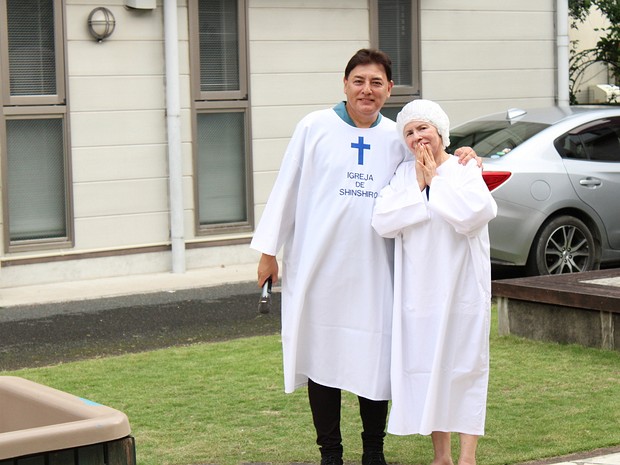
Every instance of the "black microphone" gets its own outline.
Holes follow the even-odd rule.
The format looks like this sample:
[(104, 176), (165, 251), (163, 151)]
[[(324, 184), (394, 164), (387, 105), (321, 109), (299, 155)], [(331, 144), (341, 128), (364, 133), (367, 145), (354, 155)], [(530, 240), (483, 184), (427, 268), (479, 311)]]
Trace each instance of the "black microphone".
[(271, 304), (271, 299), (272, 279), (268, 278), (263, 285), (260, 300), (259, 298), (258, 309), (259, 313), (263, 314), (267, 314), (270, 312)]

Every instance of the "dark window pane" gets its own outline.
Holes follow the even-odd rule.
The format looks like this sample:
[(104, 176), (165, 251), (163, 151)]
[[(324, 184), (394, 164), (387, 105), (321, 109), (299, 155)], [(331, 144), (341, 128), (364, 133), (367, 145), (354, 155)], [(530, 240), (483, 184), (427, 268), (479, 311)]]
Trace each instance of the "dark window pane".
[(576, 159), (586, 159), (595, 161), (614, 162), (620, 162), (620, 118), (611, 118), (613, 119), (598, 120), (579, 127), (573, 130), (569, 133), (559, 138), (555, 142), (555, 146), (562, 157)]
[(398, 114), (402, 109), (404, 105), (400, 105), (398, 106), (384, 106), (381, 110), (381, 114), (386, 117), (394, 121), (396, 121), (396, 119)]
[(243, 112), (231, 112), (229, 113), (204, 113), (198, 115), (198, 170), (199, 220), (201, 225), (210, 225), (214, 224), (247, 221), (246, 196), (245, 131), (245, 121)]
[(563, 158), (576, 159), (587, 159), (587, 155), (584, 147), (582, 143), (581, 138), (577, 135), (567, 135), (556, 140), (555, 146), (558, 151)]
[(450, 154), (459, 147), (468, 146), (473, 148), (480, 157), (500, 157), (508, 153), (514, 148), (541, 131), (549, 125), (538, 123), (529, 123), (523, 122), (511, 123), (508, 121), (477, 121), (464, 124), (450, 132), (450, 138), (451, 144), (447, 149)]
[(64, 130), (62, 118), (49, 119), (7, 120), (8, 197), (10, 225), (10, 241), (66, 237), (65, 204)]
[(201, 91), (234, 91), (240, 89), (239, 70), (238, 14), (237, 9), (237, 0), (199, 0), (199, 30)]
[(620, 161), (620, 141), (618, 132), (618, 128), (614, 128), (610, 125), (603, 125), (580, 134), (586, 152), (590, 160), (597, 161)]
[(412, 16), (411, 7), (411, 0), (379, 0), (378, 4), (379, 24), (379, 48), (387, 53), (392, 60), (393, 77), (394, 85), (413, 86), (412, 53), (412, 48), (413, 44), (412, 35), (412, 27), (411, 20)]
[(57, 94), (56, 77), (56, 66), (54, 32), (54, 9), (52, 0), (7, 0), (8, 38), (9, 71), (10, 77), (10, 96), (29, 96), (52, 95)]

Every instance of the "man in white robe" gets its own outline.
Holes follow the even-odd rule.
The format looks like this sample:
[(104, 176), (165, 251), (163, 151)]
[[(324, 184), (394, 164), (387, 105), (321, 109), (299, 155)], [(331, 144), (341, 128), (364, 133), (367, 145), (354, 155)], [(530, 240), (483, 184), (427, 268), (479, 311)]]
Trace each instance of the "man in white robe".
[(378, 113), (392, 91), (391, 64), (386, 55), (378, 51), (360, 50), (350, 60), (345, 71), (344, 85), (347, 102), (334, 108), (311, 113), (298, 123), (288, 147), (277, 179), (250, 246), (262, 253), (257, 277), (261, 286), (270, 276), (275, 284), (278, 277), (276, 255), (283, 245), (282, 306), (282, 333), (285, 392), (307, 385), (323, 465), (342, 464), (342, 448), (340, 430), (340, 390), (344, 389), (360, 396), (360, 412), (364, 426), (365, 464), (383, 452), (383, 441), (390, 388), (389, 372), (392, 294), (392, 243), (375, 233), (370, 226), (373, 205), (380, 189), (387, 184), (406, 152), (396, 136), (395, 123)]
[[(289, 393), (306, 384), (323, 465), (341, 465), (343, 452), (340, 424), (341, 389), (358, 395), (363, 428), (363, 465), (384, 465), (383, 444), (390, 391), (390, 357), (393, 287), (393, 241), (378, 236), (370, 226), (374, 201), (407, 153), (397, 136), (394, 122), (381, 116), (380, 110), (390, 94), (392, 87), (390, 58), (381, 51), (362, 49), (351, 58), (345, 69), (344, 90), (347, 100), (333, 108), (314, 112), (303, 118), (298, 124), (287, 149), (277, 179), (250, 246), (262, 253), (258, 269), (259, 287), (270, 277), (275, 284), (278, 278), (278, 266), (275, 256), (284, 246), (282, 285), (282, 336), (285, 391)], [(464, 159), (475, 155), (472, 149), (461, 152)]]
[(473, 160), (465, 166), (460, 165), (456, 157), (448, 155), (443, 148), (449, 144), (449, 118), (435, 102), (416, 100), (405, 106), (396, 119), (399, 136), (415, 154), (415, 158), (400, 165), (392, 181), (381, 192), (376, 204), (372, 223), (377, 232), (387, 238), (396, 238), (391, 380), (392, 402), (387, 432), (400, 435), (417, 434), (432, 435), (435, 452), (434, 465), (452, 465), (449, 432), (459, 432), (461, 440), (460, 464), (474, 464), (477, 439), (484, 431), (489, 363), (489, 337), (491, 294), (490, 249), (487, 223), (496, 216), (497, 206), (482, 178), (479, 168)]

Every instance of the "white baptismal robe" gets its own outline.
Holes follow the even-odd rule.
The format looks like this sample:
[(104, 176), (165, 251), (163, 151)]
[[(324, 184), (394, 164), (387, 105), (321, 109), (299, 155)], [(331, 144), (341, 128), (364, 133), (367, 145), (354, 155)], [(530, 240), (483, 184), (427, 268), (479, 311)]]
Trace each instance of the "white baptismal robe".
[(390, 362), (391, 316), (393, 301), (393, 242), (378, 235), (370, 225), (375, 200), (379, 192), (390, 180), (406, 152), (398, 140), (394, 122), (384, 117), (375, 127), (363, 129), (348, 125), (331, 109), (311, 113), (298, 124), (287, 149), (279, 174), (250, 247), (273, 256), (284, 246), (282, 274), (282, 336), (285, 391), (291, 392), (307, 383), (308, 378), (322, 385), (343, 389), (373, 400), (387, 400), (390, 394), (389, 366)]
[(489, 340), (491, 289), (489, 242), (487, 223), (496, 215), (497, 207), (474, 160), (462, 167), (454, 156), (437, 168), (438, 176), (433, 179), (428, 199), (425, 191), (420, 192), (415, 175), (415, 161), (402, 163), (390, 184), (382, 192), (376, 203), (372, 226), (384, 237), (396, 237), (395, 262), (395, 296), (393, 320), (391, 380), (392, 388), (392, 403), (387, 432), (400, 435), (413, 434), (429, 434), (434, 431), (457, 432), (480, 435), (484, 433), (489, 363)]

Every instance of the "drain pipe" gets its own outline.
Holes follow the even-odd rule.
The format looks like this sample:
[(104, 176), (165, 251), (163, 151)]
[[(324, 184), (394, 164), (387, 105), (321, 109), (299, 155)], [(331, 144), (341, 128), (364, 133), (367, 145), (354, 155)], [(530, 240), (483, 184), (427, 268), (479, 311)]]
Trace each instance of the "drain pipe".
[(180, 96), (179, 73), (177, 4), (176, 0), (164, 0), (164, 32), (165, 66), (166, 112), (168, 152), (170, 226), (172, 265), (172, 273), (184, 273), (186, 268), (185, 255), (182, 174), (182, 159), (180, 121)]
[(570, 103), (569, 94), (569, 38), (568, 34), (569, 22), (569, 0), (556, 0), (556, 21), (557, 73), (556, 98), (558, 107), (568, 107)]

